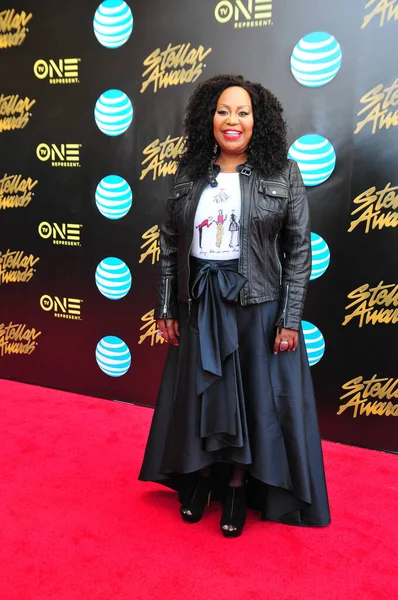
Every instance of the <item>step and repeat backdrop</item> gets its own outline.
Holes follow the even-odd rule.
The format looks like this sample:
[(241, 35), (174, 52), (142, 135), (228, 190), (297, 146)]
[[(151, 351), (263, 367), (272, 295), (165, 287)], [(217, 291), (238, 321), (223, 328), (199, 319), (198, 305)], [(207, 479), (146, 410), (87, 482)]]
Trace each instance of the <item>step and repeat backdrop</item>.
[(154, 405), (167, 347), (157, 335), (154, 311), (160, 223), (165, 200), (185, 144), (181, 124), (185, 105), (197, 82), (219, 73), (237, 73), (266, 85), (282, 102), (289, 128), (289, 155), (298, 162), (308, 193), (312, 219), (313, 265), (303, 326), (317, 397), (323, 438), (375, 448), (398, 451), (395, 419), (398, 415), (397, 331), (398, 315), (398, 167), (398, 0), (336, 0), (332, 2), (277, 0), (140, 0), (70, 1), (66, 5), (49, 1), (0, 1), (0, 377), (145, 405)]

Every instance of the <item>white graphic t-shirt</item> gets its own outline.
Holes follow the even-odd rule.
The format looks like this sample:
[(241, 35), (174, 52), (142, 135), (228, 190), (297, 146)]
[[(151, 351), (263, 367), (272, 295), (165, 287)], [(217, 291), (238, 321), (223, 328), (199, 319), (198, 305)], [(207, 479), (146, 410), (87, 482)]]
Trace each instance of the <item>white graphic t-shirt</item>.
[(195, 257), (210, 260), (227, 260), (239, 258), (240, 252), (240, 225), (241, 199), (239, 173), (219, 173), (217, 177), (218, 187), (208, 185), (201, 195), (197, 209), (194, 222), (194, 234), (191, 254)]

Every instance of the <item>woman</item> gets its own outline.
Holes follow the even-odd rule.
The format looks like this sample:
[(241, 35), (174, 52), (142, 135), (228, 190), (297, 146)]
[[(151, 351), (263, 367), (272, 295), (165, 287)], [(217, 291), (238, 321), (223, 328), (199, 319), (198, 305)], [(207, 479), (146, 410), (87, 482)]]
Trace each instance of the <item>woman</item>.
[[(182, 158), (166, 208), (166, 215), (161, 230), (161, 252), (156, 315), (160, 335), (173, 346), (169, 350), (140, 478), (155, 481), (178, 490), (183, 521), (199, 522), (209, 495), (222, 501), (221, 531), (227, 538), (241, 535), (245, 522), (247, 506), (261, 512), (261, 519), (297, 525), (326, 526), (330, 519), (322, 456), (311, 377), (300, 323), (311, 267), (310, 227), (306, 194), (297, 164), (287, 159), (286, 130), (279, 101), (266, 89), (239, 76), (223, 75), (212, 78), (198, 86), (188, 104), (185, 122), (188, 149)], [(231, 248), (229, 235), (222, 236), (220, 214), (223, 222), (232, 213), (239, 224), (239, 244)], [(218, 227), (199, 244), (198, 225), (211, 214)]]

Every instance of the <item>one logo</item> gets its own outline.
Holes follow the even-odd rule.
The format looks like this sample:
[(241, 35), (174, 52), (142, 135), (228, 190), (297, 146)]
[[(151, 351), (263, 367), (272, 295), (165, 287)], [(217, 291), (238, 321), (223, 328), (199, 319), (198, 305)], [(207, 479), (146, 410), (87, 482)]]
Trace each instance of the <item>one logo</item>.
[(9, 283), (28, 283), (33, 277), (36, 270), (34, 267), (40, 259), (32, 254), (27, 254), (23, 251), (12, 251), (9, 249), (5, 252), (0, 251), (0, 286)]
[(294, 142), (290, 148), (288, 154), (289, 158), (297, 161), (305, 186), (315, 186), (323, 183), (332, 175), (336, 162), (336, 155), (333, 147), (329, 140), (317, 134), (309, 134), (301, 137)]
[(64, 144), (52, 144), (40, 143), (36, 149), (36, 156), (41, 162), (51, 161), (51, 167), (80, 167), (80, 151), (83, 144), (70, 143)]
[(33, 190), (37, 184), (39, 180), (34, 180), (30, 177), (26, 179), (21, 176), (23, 175), (9, 175), (6, 173), (0, 181), (0, 210), (4, 209), (21, 207), (23, 208), (27, 207), (30, 203), (34, 194)]
[(96, 360), (98, 365), (103, 372), (109, 376), (114, 377), (120, 377), (127, 373), (131, 364), (131, 354), (127, 345), (123, 340), (116, 336), (106, 336), (99, 341), (96, 348)]
[(120, 259), (113, 257), (109, 257), (102, 260), (98, 265), (95, 274), (95, 278), (96, 284), (100, 292), (106, 297), (110, 299), (117, 300), (123, 298), (130, 290), (132, 282), (132, 279), (130, 271), (127, 265)]
[(79, 64), (81, 60), (80, 58), (66, 58), (57, 60), (51, 59), (47, 61), (43, 59), (37, 60), (34, 64), (33, 70), (36, 77), (41, 80), (48, 78), (50, 84), (72, 84), (79, 83)]
[(95, 35), (100, 44), (108, 48), (118, 48), (127, 42), (133, 30), (133, 15), (128, 5), (122, 0), (105, 0), (98, 8), (95, 13), (93, 25)]
[(95, 106), (94, 114), (96, 123), (99, 129), (105, 134), (111, 136), (117, 136), (122, 134), (127, 130), (131, 123), (133, 118), (133, 107), (131, 101), (125, 93), (119, 90), (112, 89), (103, 93), (98, 100)]
[(4, 131), (23, 130), (29, 122), (32, 115), (30, 111), (33, 106), (37, 101), (28, 97), (20, 98), (18, 94), (8, 95), (0, 94), (0, 133)]
[(311, 232), (312, 261), (312, 268), (310, 277), (310, 281), (318, 278), (324, 274), (328, 267), (330, 262), (330, 252), (327, 244), (322, 237), (315, 233)]
[(39, 331), (34, 328), (30, 328), (25, 324), (18, 323), (14, 324), (12, 321), (7, 325), (4, 323), (0, 323), (0, 356), (15, 354), (23, 354), (28, 355), (32, 354), (38, 345), (37, 339), (41, 335), (41, 331)]
[(217, 3), (214, 13), (216, 19), (219, 23), (224, 24), (233, 21), (235, 28), (267, 26), (273, 25), (272, 20), (272, 0), (222, 0)]
[(313, 88), (323, 86), (330, 82), (337, 74), (341, 66), (342, 56), (341, 48), (338, 42), (331, 34), (324, 32), (314, 32), (305, 36), (298, 42), (293, 51), (291, 58), (291, 67), (292, 73), (296, 80), (304, 86)]
[(95, 194), (96, 206), (103, 216), (109, 219), (116, 220), (125, 216), (129, 211), (132, 205), (133, 197), (132, 191), (129, 185), (122, 177), (115, 175), (109, 175), (102, 179), (98, 185)]
[(81, 299), (61, 297), (56, 296), (44, 295), (40, 299), (40, 307), (47, 312), (53, 312), (53, 316), (57, 318), (71, 319), (74, 320), (81, 320), (81, 305), (83, 301)]
[(302, 326), (306, 348), (308, 356), (310, 366), (312, 366), (319, 362), (323, 356), (325, 351), (325, 343), (323, 335), (317, 327), (311, 323), (307, 321), (302, 321)]
[(68, 223), (51, 223), (44, 221), (38, 225), (38, 232), (41, 238), (46, 239), (51, 239), (54, 245), (81, 246), (81, 232), (82, 224)]
[(27, 14), (24, 10), (20, 13), (16, 13), (15, 9), (8, 9), (0, 12), (0, 48), (8, 48), (20, 46), (25, 41), (28, 30), (27, 25), (32, 18), (32, 13)]
[(204, 46), (200, 45), (197, 49), (192, 47), (190, 43), (186, 44), (173, 45), (169, 43), (167, 48), (162, 51), (159, 47), (149, 55), (144, 61), (144, 67), (147, 67), (142, 76), (144, 80), (141, 88), (140, 93), (144, 93), (147, 88), (152, 84), (154, 94), (160, 89), (182, 84), (195, 82), (200, 76), (206, 66), (204, 62), (205, 58), (212, 52), (212, 48), (205, 50)]

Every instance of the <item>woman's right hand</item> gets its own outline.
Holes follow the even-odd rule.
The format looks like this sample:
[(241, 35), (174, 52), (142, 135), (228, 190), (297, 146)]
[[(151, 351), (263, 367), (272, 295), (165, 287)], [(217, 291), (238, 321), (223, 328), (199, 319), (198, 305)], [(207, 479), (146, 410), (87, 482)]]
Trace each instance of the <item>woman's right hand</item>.
[(157, 319), (157, 327), (161, 334), (161, 335), (165, 341), (174, 345), (177, 346), (179, 345), (178, 339), (179, 335), (179, 324), (178, 320), (172, 319)]

